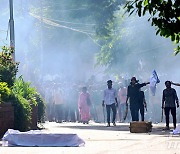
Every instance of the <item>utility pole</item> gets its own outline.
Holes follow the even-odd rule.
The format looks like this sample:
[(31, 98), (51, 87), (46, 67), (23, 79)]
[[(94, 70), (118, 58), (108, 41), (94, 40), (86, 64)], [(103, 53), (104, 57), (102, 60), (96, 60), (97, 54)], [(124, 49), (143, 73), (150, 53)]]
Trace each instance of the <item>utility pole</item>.
[(40, 29), (40, 71), (42, 75), (43, 73), (43, 61), (44, 57), (43, 52), (43, 7), (42, 0), (40, 0), (40, 20), (41, 18), (40, 22), (40, 26), (41, 24)]
[(13, 60), (15, 61), (15, 39), (14, 30), (14, 26), (13, 11), (13, 0), (9, 0), (10, 15), (9, 23), (10, 29), (10, 47), (13, 48), (14, 52), (12, 55)]

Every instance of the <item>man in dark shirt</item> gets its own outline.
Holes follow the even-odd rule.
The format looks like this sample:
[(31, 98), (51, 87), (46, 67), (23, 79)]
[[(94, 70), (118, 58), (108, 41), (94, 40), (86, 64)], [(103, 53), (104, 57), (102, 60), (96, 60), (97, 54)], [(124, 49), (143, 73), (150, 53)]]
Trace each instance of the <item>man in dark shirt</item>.
[(139, 106), (138, 113), (140, 109), (141, 119), (143, 122), (144, 120), (144, 108), (147, 108), (145, 97), (144, 93), (145, 92), (141, 91), (139, 93)]
[(179, 107), (179, 103), (176, 91), (175, 89), (171, 88), (171, 83), (170, 81), (166, 81), (165, 83), (166, 89), (163, 90), (162, 105), (162, 109), (164, 109), (166, 118), (166, 128), (164, 129), (169, 130), (169, 115), (171, 109), (171, 114), (173, 118), (174, 130), (176, 127), (176, 105), (177, 103), (177, 108)]
[(140, 88), (147, 85), (148, 83), (149, 85), (149, 82), (145, 83), (139, 84), (135, 77), (132, 77), (130, 85), (128, 86), (127, 97), (126, 102), (126, 106), (128, 106), (128, 99), (130, 99), (130, 108), (132, 119), (132, 121), (139, 121), (139, 113), (138, 115), (139, 108), (138, 103), (139, 105), (139, 94)]

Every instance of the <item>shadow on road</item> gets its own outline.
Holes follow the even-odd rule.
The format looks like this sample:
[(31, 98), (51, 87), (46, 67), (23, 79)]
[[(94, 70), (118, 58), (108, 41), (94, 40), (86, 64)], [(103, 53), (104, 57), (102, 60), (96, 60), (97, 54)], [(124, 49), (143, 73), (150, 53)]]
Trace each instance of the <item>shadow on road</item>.
[(173, 135), (172, 133), (173, 129), (169, 130), (162, 130), (165, 128), (161, 126), (155, 126), (157, 127), (153, 127), (152, 132), (149, 132), (150, 136), (151, 134), (154, 135), (159, 135), (165, 137), (174, 136), (172, 137), (180, 136), (178, 135)]
[(63, 128), (78, 129), (82, 129), (93, 130), (97, 130), (112, 131), (129, 131), (129, 127), (128, 123), (127, 125), (120, 125), (108, 127), (101, 125), (94, 125), (88, 124), (90, 125), (85, 125), (77, 126), (79, 125), (75, 126), (76, 125), (72, 126), (62, 125), (56, 126), (59, 127)]
[[(65, 125), (61, 125), (55, 127), (64, 128), (76, 129), (89, 130), (94, 130), (111, 131), (125, 131), (130, 133), (130, 130), (128, 122), (127, 124), (119, 124), (118, 122), (117, 126), (106, 127), (105, 125), (97, 125), (99, 124), (95, 125), (96, 124), (90, 125), (92, 124), (86, 125), (71, 125), (73, 126)], [(173, 136), (172, 135), (170, 132), (172, 132), (172, 129), (167, 131), (163, 130), (164, 127), (156, 125), (154, 127), (153, 125), (152, 132), (146, 133), (132, 133), (135, 134), (140, 134), (155, 135), (159, 135), (165, 137)], [(179, 138), (179, 135), (173, 135), (174, 136), (178, 136)]]

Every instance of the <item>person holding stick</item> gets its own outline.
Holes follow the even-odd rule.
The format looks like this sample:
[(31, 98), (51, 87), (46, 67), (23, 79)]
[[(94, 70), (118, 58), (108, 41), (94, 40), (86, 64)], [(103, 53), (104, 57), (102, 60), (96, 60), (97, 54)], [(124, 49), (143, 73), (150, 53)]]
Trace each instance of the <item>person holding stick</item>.
[[(150, 82), (139, 84), (135, 77), (132, 77), (131, 80), (130, 85), (128, 87), (127, 95), (126, 104), (126, 108), (128, 108), (128, 99), (130, 103), (130, 108), (132, 119), (132, 121), (139, 121), (139, 113), (138, 115), (139, 107), (139, 102), (140, 98), (139, 100), (140, 96), (139, 98), (140, 88), (144, 87), (142, 86), (146, 86)], [(124, 119), (124, 120), (126, 119), (126, 115)], [(127, 113), (126, 114), (127, 116)]]
[(169, 114), (171, 110), (171, 114), (173, 118), (173, 120), (174, 130), (176, 127), (176, 105), (177, 103), (177, 108), (179, 107), (179, 103), (176, 91), (175, 89), (171, 88), (171, 83), (170, 81), (166, 81), (165, 83), (166, 89), (163, 90), (162, 103), (162, 110), (164, 109), (166, 120), (166, 125), (165, 130), (169, 130)]
[(110, 127), (110, 112), (112, 108), (113, 115), (112, 122), (115, 127), (116, 125), (115, 121), (116, 115), (116, 108), (118, 104), (117, 97), (117, 93), (115, 89), (113, 88), (112, 87), (112, 81), (110, 80), (108, 80), (107, 83), (108, 88), (105, 90), (104, 91), (104, 97), (102, 103), (103, 108), (106, 104), (107, 118), (107, 127)]

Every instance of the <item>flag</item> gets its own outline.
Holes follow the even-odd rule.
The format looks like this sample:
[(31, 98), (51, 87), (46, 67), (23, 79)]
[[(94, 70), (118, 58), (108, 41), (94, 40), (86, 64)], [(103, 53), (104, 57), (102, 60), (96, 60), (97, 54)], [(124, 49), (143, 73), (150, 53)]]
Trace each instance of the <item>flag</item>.
[(155, 96), (156, 90), (156, 84), (159, 83), (160, 83), (160, 81), (157, 74), (155, 70), (152, 72), (152, 76), (150, 78), (150, 90), (153, 96)]

